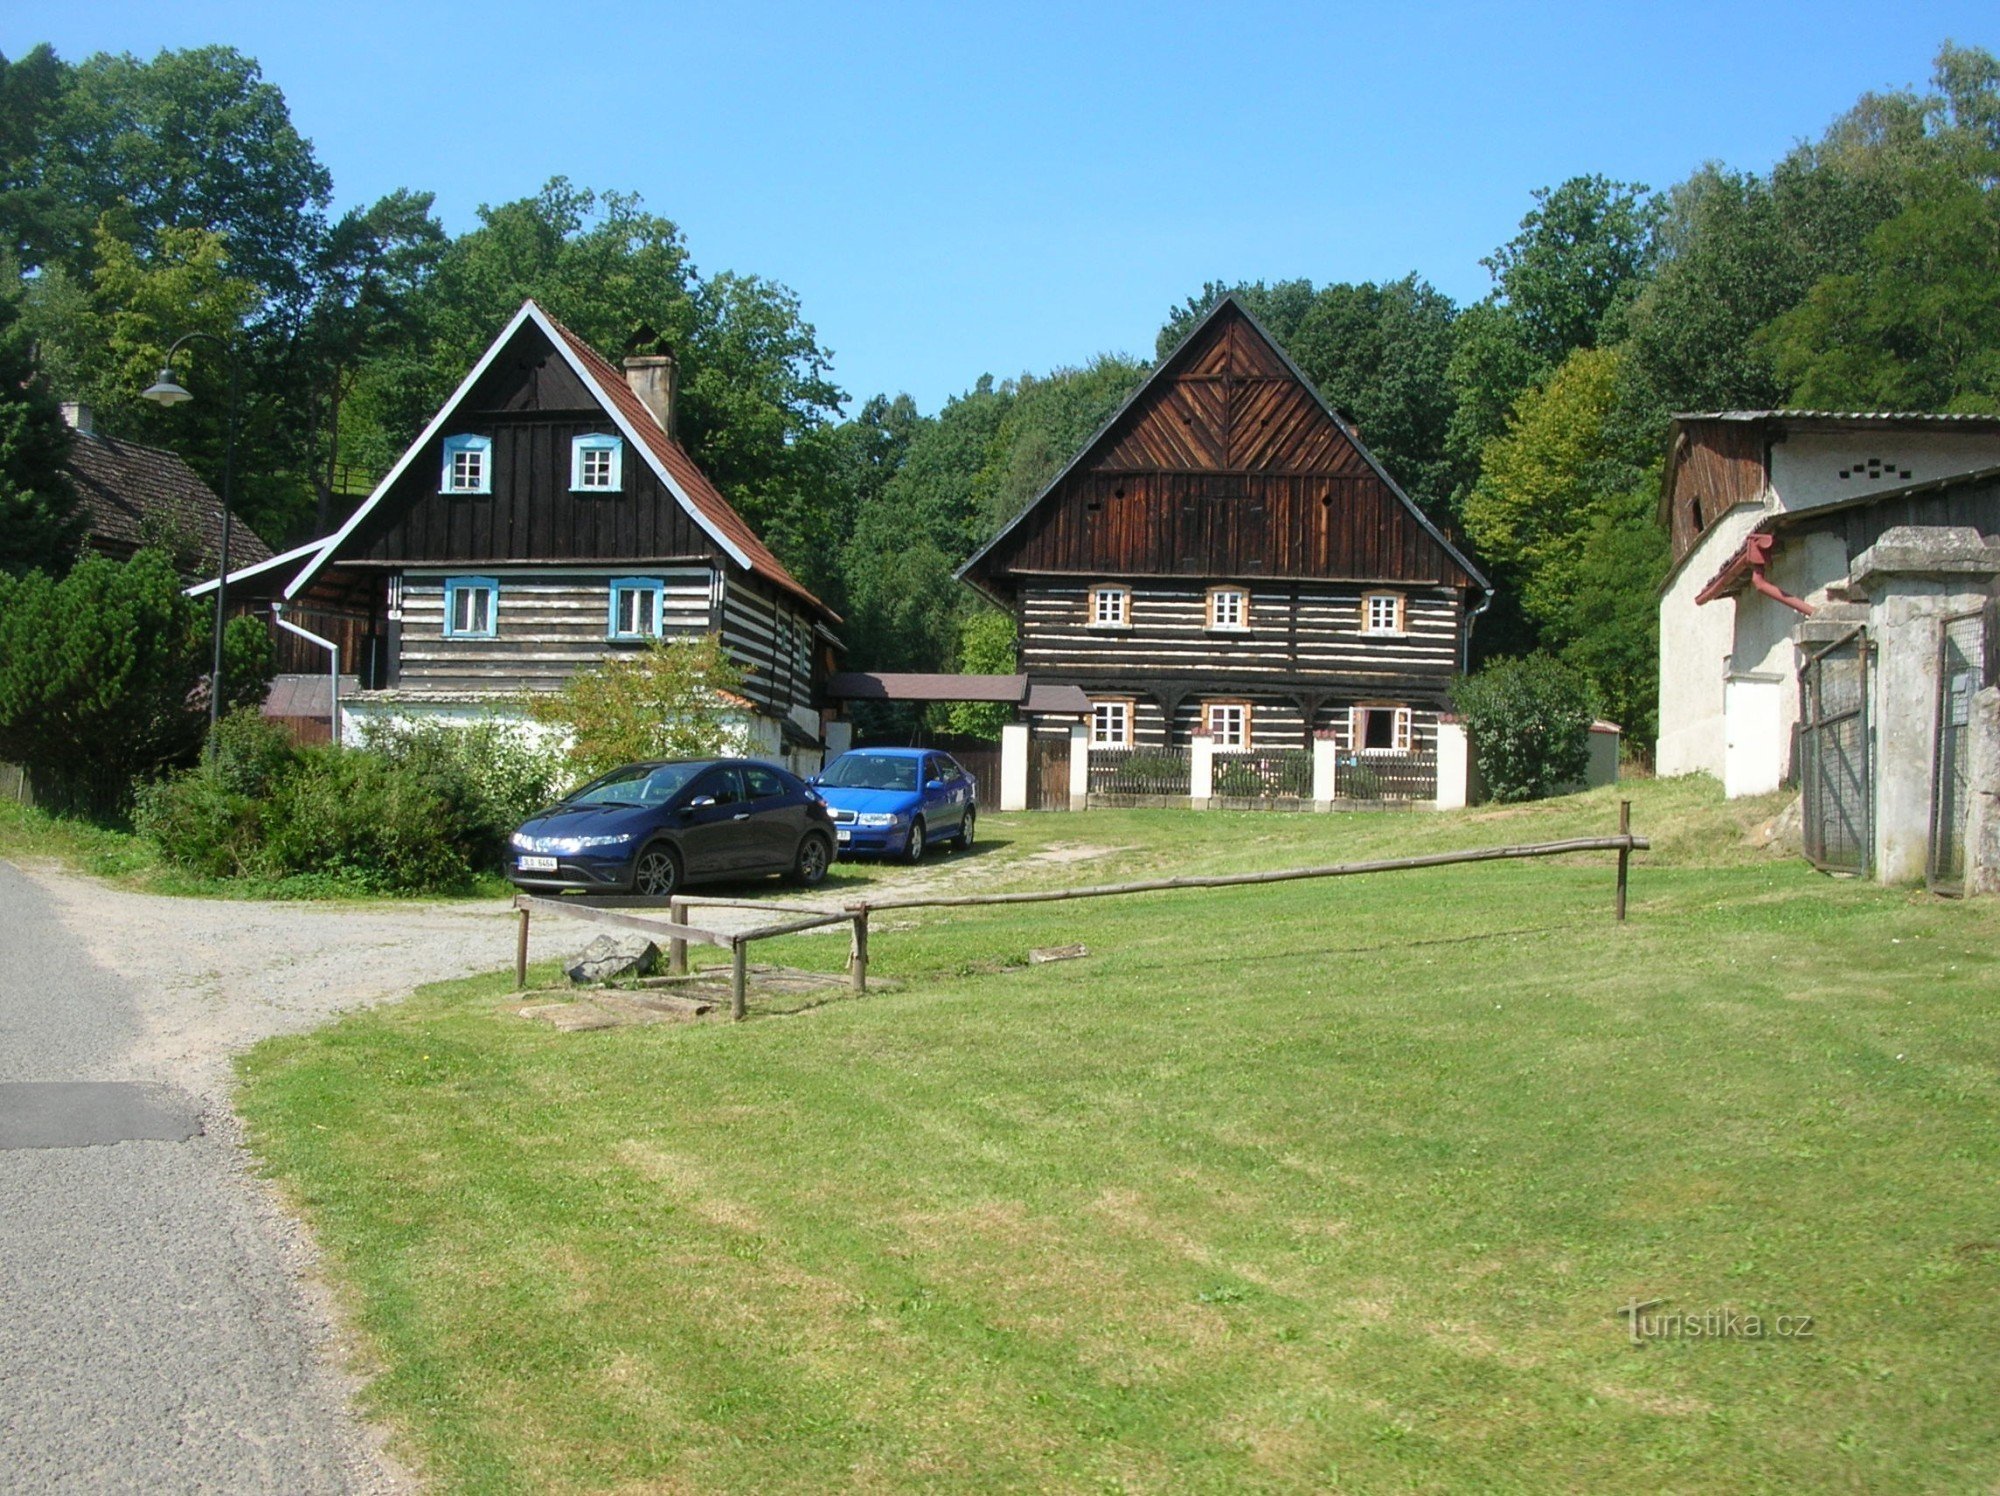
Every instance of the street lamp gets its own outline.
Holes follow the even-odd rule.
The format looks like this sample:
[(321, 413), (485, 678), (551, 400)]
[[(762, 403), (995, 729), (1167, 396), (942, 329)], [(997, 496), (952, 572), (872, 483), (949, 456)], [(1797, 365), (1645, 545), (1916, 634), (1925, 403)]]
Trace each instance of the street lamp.
[(231, 535), (231, 501), (238, 407), (238, 363), (233, 343), (214, 333), (196, 331), (182, 335), (169, 347), (155, 383), (142, 392), (142, 397), (166, 408), (185, 403), (195, 398), (178, 381), (173, 367), (176, 355), (185, 344), (196, 339), (206, 339), (219, 345), (228, 364), (229, 388), (226, 415), (225, 463), (223, 472), (220, 553), (217, 578), (210, 689), (208, 750), (211, 756), (216, 752), (216, 734), (224, 683), (224, 627)]

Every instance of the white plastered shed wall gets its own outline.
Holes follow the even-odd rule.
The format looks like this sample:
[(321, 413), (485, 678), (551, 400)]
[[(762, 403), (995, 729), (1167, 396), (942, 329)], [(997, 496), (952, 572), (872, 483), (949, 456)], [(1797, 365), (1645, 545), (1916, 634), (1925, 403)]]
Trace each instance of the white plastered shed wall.
[(1770, 483), (1776, 509), (1794, 512), (2000, 464), (2000, 436), (1948, 430), (1940, 431), (1857, 431), (1834, 433), (1794, 433), (1770, 446)]
[(1728, 661), (1735, 646), (1735, 600), (1723, 599), (1699, 607), (1694, 599), (1739, 547), (1765, 513), (1761, 505), (1745, 504), (1721, 516), (1683, 561), (1660, 602), (1660, 734), (1656, 747), (1656, 772), (1663, 776), (1704, 773), (1723, 778), (1726, 758), (1725, 701)]

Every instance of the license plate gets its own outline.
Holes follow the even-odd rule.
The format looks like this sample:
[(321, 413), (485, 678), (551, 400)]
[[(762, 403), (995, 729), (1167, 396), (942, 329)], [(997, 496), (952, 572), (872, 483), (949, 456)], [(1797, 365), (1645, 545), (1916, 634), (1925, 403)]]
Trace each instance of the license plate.
[(519, 858), (518, 867), (520, 871), (555, 871), (558, 866), (558, 859), (552, 856), (539, 856), (525, 855)]
[(845, 844), (850, 842), (852, 837), (852, 832), (848, 829), (842, 829), (837, 830), (837, 838), (840, 843)]

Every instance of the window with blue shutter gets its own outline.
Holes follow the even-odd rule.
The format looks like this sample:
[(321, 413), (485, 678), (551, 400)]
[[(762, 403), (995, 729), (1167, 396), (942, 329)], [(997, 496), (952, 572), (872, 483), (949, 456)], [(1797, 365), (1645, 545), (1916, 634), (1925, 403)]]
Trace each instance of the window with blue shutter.
[(440, 481), (440, 492), (450, 494), (490, 494), (492, 478), (492, 442), (489, 437), (474, 435), (460, 435), (445, 438)]
[(445, 582), (444, 636), (450, 638), (492, 638), (497, 636), (497, 606), (499, 587), (496, 579), (481, 577), (454, 577)]

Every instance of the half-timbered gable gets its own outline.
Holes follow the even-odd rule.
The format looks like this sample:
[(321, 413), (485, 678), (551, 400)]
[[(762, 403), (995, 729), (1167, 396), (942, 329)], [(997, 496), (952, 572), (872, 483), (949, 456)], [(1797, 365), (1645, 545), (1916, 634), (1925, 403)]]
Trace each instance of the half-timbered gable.
[(752, 739), (775, 753), (819, 740), (818, 687), (838, 647), (829, 627), (839, 619), (792, 576), (696, 465), (674, 436), (675, 367), (670, 355), (644, 353), (615, 367), (533, 302), (526, 303), (375, 491), (338, 532), (310, 550), (282, 593), (296, 620), (333, 637), (363, 673), (358, 708), (401, 712), (557, 688), (572, 673), (661, 637), (715, 631), (747, 676), (742, 693), (763, 725)]
[[(1131, 746), (1180, 743), (1200, 728), (1248, 747), (1297, 748), (1319, 730), (1362, 747), (1387, 741), (1404, 750), (1429, 733), (1464, 654), (1469, 598), (1489, 591), (1483, 578), (1412, 502), (1246, 309), (1228, 297), (1199, 324), (1049, 486), (960, 571), (962, 577), (1016, 616), (1022, 668), (1035, 678), (1080, 685), (1096, 701), (1114, 703), (1093, 726), (1099, 734), (1128, 733)], [(1370, 712), (1401, 710), (1372, 728)]]

